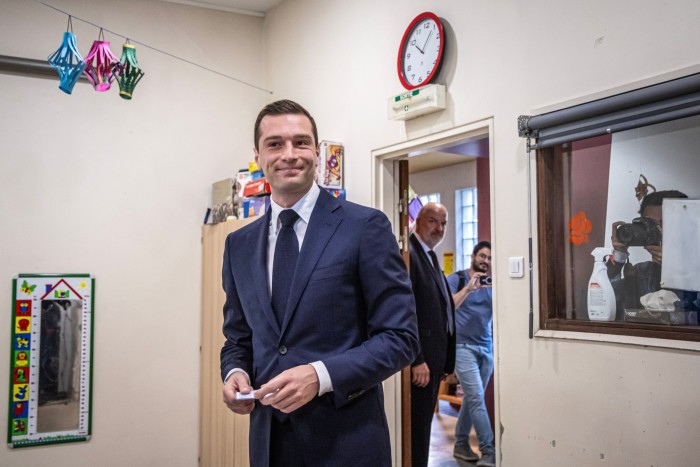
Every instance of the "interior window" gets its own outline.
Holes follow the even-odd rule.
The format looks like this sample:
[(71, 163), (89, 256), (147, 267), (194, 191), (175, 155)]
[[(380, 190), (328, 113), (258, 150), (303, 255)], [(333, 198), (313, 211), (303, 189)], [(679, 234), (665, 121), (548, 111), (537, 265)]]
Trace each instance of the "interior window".
[(686, 340), (700, 340), (698, 313), (700, 309), (700, 169), (700, 116), (692, 116), (598, 136), (555, 144), (536, 151), (537, 192), (540, 312), (540, 328), (603, 333), (611, 333)]
[(457, 270), (467, 269), (471, 263), (471, 255), (474, 247), (478, 241), (478, 222), (477, 199), (477, 191), (476, 186), (455, 191), (456, 220), (455, 221), (456, 230)]
[(420, 195), (419, 198), (423, 206), (430, 202), (436, 203), (440, 203), (440, 194), (439, 192), (437, 193), (433, 193), (424, 195)]

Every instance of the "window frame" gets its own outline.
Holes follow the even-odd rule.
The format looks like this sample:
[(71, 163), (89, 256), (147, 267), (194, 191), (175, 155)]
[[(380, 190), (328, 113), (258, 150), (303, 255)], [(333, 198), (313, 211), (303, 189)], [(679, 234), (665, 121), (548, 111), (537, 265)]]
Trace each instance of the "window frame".
[(570, 293), (559, 278), (565, 277), (567, 260), (565, 256), (566, 249), (564, 243), (568, 235), (565, 205), (567, 199), (565, 181), (567, 158), (566, 153), (571, 144), (565, 144), (537, 149), (535, 154), (537, 221), (537, 260), (539, 268), (539, 324), (541, 330), (593, 333), (684, 341), (700, 342), (700, 327), (674, 326), (624, 322), (605, 322), (567, 319), (566, 293)]
[[(700, 327), (687, 327), (624, 322), (604, 322), (568, 319), (566, 287), (558, 287), (568, 264), (562, 244), (568, 236), (564, 234), (568, 221), (564, 207), (565, 197), (564, 183), (559, 184), (567, 167), (560, 153), (567, 149), (563, 144), (598, 136), (689, 117), (700, 114), (700, 64), (605, 91), (548, 108), (533, 116), (521, 114), (517, 122), (520, 137), (527, 138), (529, 230), (531, 274), (530, 281), (530, 337), (547, 337), (601, 341), (700, 351)], [(538, 312), (539, 329), (533, 329), (533, 311)], [(531, 150), (535, 150), (535, 157), (531, 157)], [(530, 168), (534, 159), (535, 169)], [(537, 184), (533, 189), (532, 178)], [(536, 254), (532, 249), (536, 243)], [(537, 307), (534, 299), (537, 293)]]
[[(472, 237), (474, 246), (478, 243), (479, 239), (478, 234), (478, 227), (479, 223), (478, 214), (478, 193), (477, 186), (473, 186), (455, 190), (455, 245), (457, 256), (456, 270), (460, 270), (467, 269), (471, 263), (472, 248), (465, 252), (463, 245), (464, 241), (469, 239), (463, 239), (465, 224), (474, 224), (473, 232), (477, 235)], [(474, 220), (465, 222), (463, 212), (465, 206), (469, 206), (473, 208), (474, 216)], [(476, 201), (469, 205), (464, 205), (462, 201), (463, 195), (466, 190), (472, 191), (472, 199)]]

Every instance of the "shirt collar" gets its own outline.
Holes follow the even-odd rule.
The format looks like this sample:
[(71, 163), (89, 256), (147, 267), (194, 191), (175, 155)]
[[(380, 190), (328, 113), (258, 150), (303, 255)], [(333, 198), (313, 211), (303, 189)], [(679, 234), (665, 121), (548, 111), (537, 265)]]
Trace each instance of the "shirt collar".
[[(313, 209), (320, 194), (320, 189), (318, 185), (314, 183), (308, 192), (291, 207), (308, 226)], [(280, 225), (279, 220), (279, 215), (281, 211), (285, 209), (277, 204), (270, 197), (271, 213), (271, 226), (275, 226), (275, 230), (277, 231)]]
[(416, 232), (414, 232), (415, 237), (416, 237), (420, 244), (422, 246), (425, 253), (428, 254), (429, 251), (431, 251), (431, 248), (421, 239), (420, 235)]

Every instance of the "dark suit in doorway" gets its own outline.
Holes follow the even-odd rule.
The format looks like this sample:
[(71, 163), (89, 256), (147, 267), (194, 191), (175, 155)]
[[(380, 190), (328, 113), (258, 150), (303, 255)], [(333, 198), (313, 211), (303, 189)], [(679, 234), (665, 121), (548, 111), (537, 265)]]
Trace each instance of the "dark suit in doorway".
[(455, 360), (455, 337), (453, 324), (451, 334), (448, 330), (450, 318), (454, 324), (454, 306), (444, 274), (436, 268), (415, 234), (410, 236), (410, 277), (412, 282), (417, 311), (420, 351), (412, 366), (426, 363), (430, 372), (429, 383), (424, 387), (411, 384), (412, 442), (412, 462), (415, 467), (425, 467), (428, 461), (431, 426), (440, 383), (444, 376), (453, 372)]

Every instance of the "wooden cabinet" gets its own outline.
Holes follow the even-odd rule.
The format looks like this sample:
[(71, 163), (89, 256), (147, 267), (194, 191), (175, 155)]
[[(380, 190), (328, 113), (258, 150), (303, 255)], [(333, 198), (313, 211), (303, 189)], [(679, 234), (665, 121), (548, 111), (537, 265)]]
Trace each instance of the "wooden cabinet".
[(248, 438), (249, 426), (249, 417), (232, 413), (223, 403), (222, 384), (220, 373), (220, 350), (224, 341), (222, 330), (225, 295), (222, 288), (221, 277), (225, 239), (228, 234), (255, 220), (250, 218), (211, 225), (203, 225), (202, 230), (202, 279), (200, 373), (200, 442), (199, 463), (200, 467), (247, 467), (249, 463)]

